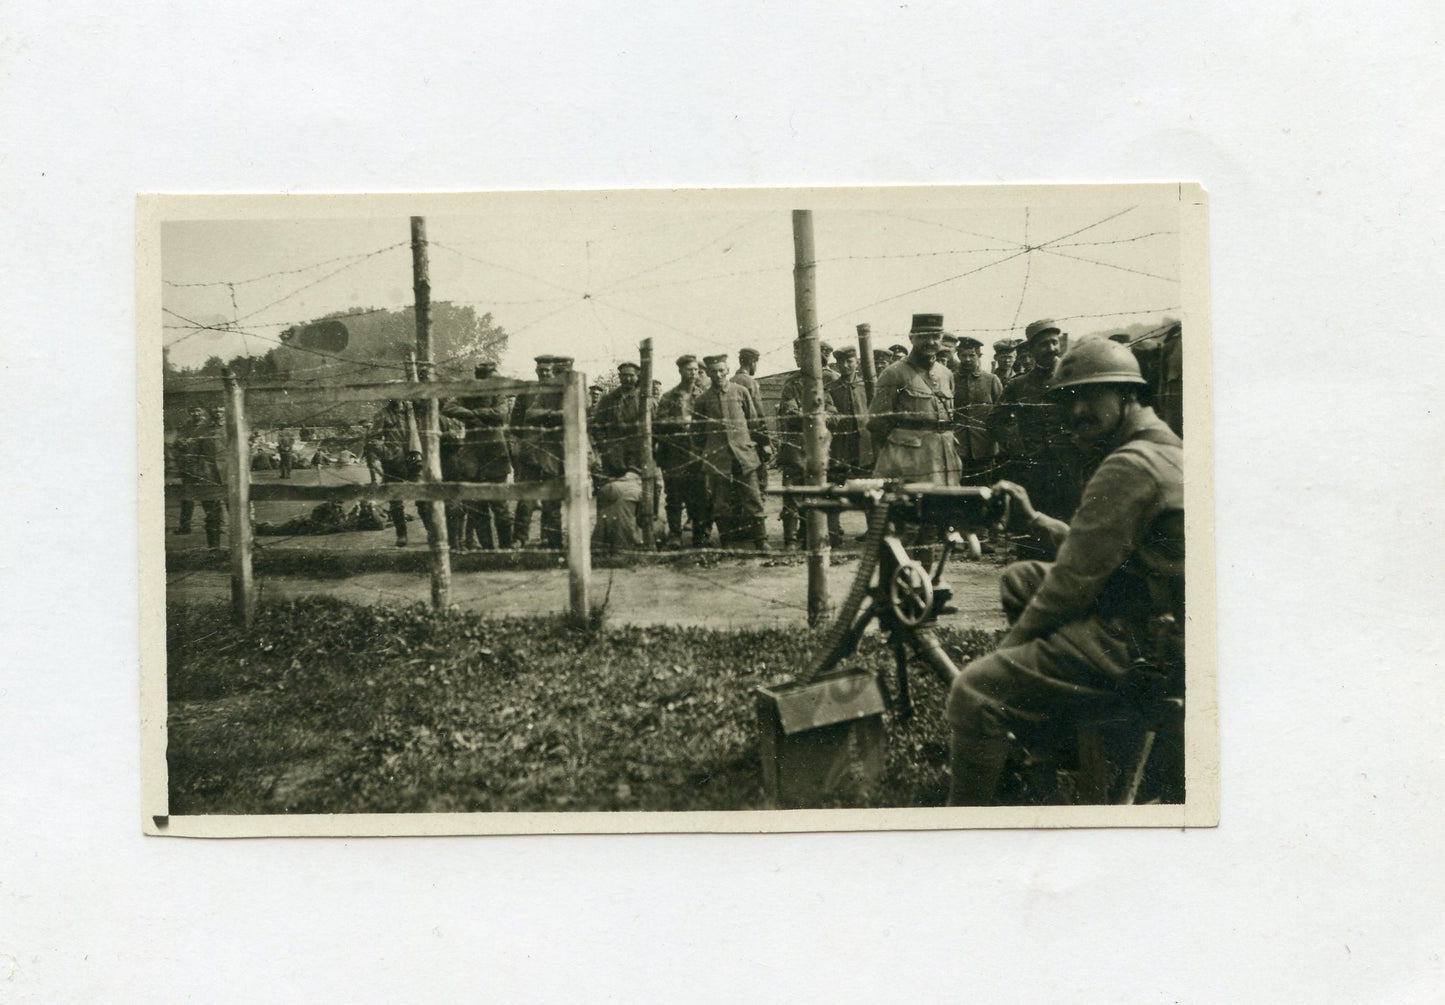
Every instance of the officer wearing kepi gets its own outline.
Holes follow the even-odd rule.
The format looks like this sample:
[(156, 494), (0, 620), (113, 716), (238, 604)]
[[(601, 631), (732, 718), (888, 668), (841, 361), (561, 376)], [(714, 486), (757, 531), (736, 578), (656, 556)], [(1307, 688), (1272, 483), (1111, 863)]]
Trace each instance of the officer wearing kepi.
[[(1104, 339), (1088, 339), (1074, 347), (1060, 360), (1048, 389), (1064, 412), (1070, 433), (1103, 458), (1087, 481), (1080, 504), (1068, 523), (1037, 509), (1026, 488), (1012, 481), (999, 481), (993, 490), (1007, 495), (1025, 520), (1054, 542), (1057, 560), (1014, 563), (1005, 570), (1001, 584), (1003, 606), (1012, 626), (995, 651), (968, 664), (954, 681), (946, 704), (951, 730), (951, 805), (990, 805), (1015, 740), (1032, 738), (1080, 713), (1117, 712), (1127, 721), (1141, 643), (1184, 623), (1184, 543), (1182, 441), (1138, 396), (1145, 383), (1129, 349)], [(1170, 641), (1182, 653), (1182, 636)]]
[(878, 376), (867, 428), (876, 451), (875, 477), (949, 485), (959, 484), (961, 465), (954, 443), (952, 424), (952, 375), (936, 360), (942, 348), (943, 322), (942, 314), (914, 314), (910, 333), (911, 351)]

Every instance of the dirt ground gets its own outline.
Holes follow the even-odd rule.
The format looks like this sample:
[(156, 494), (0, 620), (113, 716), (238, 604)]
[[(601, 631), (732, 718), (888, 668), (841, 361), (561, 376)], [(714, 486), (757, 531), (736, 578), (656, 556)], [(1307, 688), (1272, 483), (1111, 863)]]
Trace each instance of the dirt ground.
[[(699, 559), (593, 568), (594, 604), (606, 599), (608, 620), (615, 624), (734, 628), (774, 627), (806, 624), (807, 566), (799, 553), (783, 553), (779, 499), (766, 499), (772, 555), (707, 553)], [(565, 609), (568, 601), (567, 571), (560, 557), (554, 567), (468, 571), (460, 561), (452, 582), (452, 602), (464, 610), (495, 616), (554, 613)], [(353, 602), (404, 604), (429, 600), (429, 579), (423, 571), (365, 571), (347, 577), (257, 574), (262, 598), (270, 600), (326, 595)], [(942, 619), (951, 627), (994, 630), (1005, 626), (996, 591), (1001, 563), (991, 555), (979, 562), (951, 561), (948, 575), (958, 612)], [(289, 538), (257, 536), (257, 553), (312, 552), (384, 555), (397, 554), (391, 529)], [(179, 562), (180, 570), (167, 575), (167, 595), (172, 600), (219, 601), (229, 597), (229, 574), (222, 568), (187, 568)], [(844, 513), (845, 546), (835, 550), (829, 577), (830, 597), (835, 604), (848, 592), (861, 552), (857, 539), (865, 530), (862, 513)], [(197, 505), (191, 535), (177, 536), (178, 506), (169, 506), (166, 515), (166, 553), (181, 558), (204, 548), (202, 515)], [(293, 471), (293, 485), (364, 483), (368, 476), (362, 464), (318, 469), (302, 468)], [(262, 502), (254, 504), (256, 521), (277, 524), (310, 512), (313, 503)], [(411, 553), (425, 550), (425, 538), (416, 522)], [(254, 471), (254, 482), (280, 481), (276, 471)]]

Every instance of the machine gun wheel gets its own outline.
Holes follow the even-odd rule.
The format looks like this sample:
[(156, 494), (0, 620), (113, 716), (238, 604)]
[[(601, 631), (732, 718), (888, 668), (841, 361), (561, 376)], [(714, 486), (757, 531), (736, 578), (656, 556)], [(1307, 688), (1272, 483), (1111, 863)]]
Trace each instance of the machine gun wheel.
[(918, 561), (908, 561), (897, 566), (892, 575), (888, 587), (891, 612), (900, 623), (908, 627), (915, 627), (927, 619), (932, 610), (934, 594), (931, 577), (926, 569)]

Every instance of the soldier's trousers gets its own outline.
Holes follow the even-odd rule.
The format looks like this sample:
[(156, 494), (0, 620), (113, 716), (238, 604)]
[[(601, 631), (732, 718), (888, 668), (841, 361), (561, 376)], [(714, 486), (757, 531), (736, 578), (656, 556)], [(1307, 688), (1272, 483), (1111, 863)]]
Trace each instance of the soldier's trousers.
[[(991, 802), (997, 782), (1015, 741), (1045, 736), (1081, 715), (1128, 714), (1121, 686), (1131, 667), (1135, 650), (1133, 632), (1126, 622), (1090, 616), (1068, 623), (1053, 632), (1020, 645), (999, 649), (968, 664), (953, 682), (945, 705), (952, 732), (953, 786), (949, 802), (974, 806)], [(1029, 561), (1007, 566), (1001, 580), (1001, 598), (1010, 623), (1014, 622), (1042, 583), (1050, 563)]]
[(724, 527), (730, 528), (726, 540), (762, 541), (765, 534), (763, 520), (764, 512), (758, 482), (756, 469), (744, 473), (734, 457), (731, 472), (726, 475), (710, 469), (707, 478), (713, 518), (718, 523), (720, 538), (724, 536)]
[[(381, 457), (382, 484), (417, 481), (417, 477), (411, 472), (404, 460), (391, 461)], [(405, 507), (404, 502), (399, 499), (389, 500), (389, 512), (398, 542), (407, 538)], [(430, 504), (419, 500), (415, 505), (423, 524), (430, 536), (433, 532), (431, 509)]]
[[(504, 501), (473, 501), (465, 504), (466, 518), (470, 533), (473, 528), (481, 548), (489, 550), (511, 547), (513, 528), (513, 517), (509, 505)], [(491, 484), (505, 483), (510, 471), (510, 463), (503, 457), (500, 463), (484, 462), (474, 476), (475, 481)]]
[(279, 451), (279, 468), (280, 472), (279, 477), (283, 479), (289, 479), (292, 469), (294, 460), (292, 451), (288, 449), (283, 449)]
[(682, 515), (685, 508), (696, 539), (700, 529), (704, 536), (711, 518), (708, 512), (706, 484), (701, 475), (693, 472), (664, 473), (665, 511), (669, 536), (680, 539), (682, 531), (683, 519)]
[[(540, 522), (541, 544), (545, 547), (561, 549), (562, 545), (561, 501), (544, 501), (540, 503), (541, 513)], [(524, 499), (517, 502), (511, 532), (513, 542), (525, 543), (528, 537), (533, 513), (539, 504), (536, 500)], [(517, 481), (523, 482), (547, 480), (553, 476), (544, 471), (520, 462), (516, 469)]]

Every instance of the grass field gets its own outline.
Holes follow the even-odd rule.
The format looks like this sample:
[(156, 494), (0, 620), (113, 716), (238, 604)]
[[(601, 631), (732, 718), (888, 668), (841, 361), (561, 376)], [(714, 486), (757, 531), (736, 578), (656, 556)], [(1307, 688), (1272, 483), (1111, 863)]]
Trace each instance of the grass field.
[[(360, 606), (321, 597), (264, 605), (249, 636), (231, 626), (226, 606), (172, 602), (168, 607), (168, 759), (171, 814), (746, 809), (764, 807), (752, 688), (794, 672), (818, 638), (802, 630), (721, 631), (691, 628), (573, 627), (561, 618), (489, 620), (467, 613), (434, 614), (425, 607)], [(887, 768), (879, 788), (839, 793), (838, 806), (940, 805), (947, 789), (943, 687), (925, 673), (913, 673), (915, 719), (890, 723)], [(959, 664), (993, 644), (988, 633), (941, 628), (940, 638)], [(890, 666), (891, 658), (878, 639), (869, 637), (857, 660), (862, 667)]]

